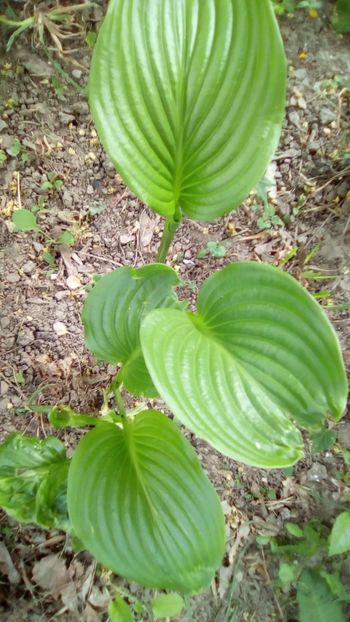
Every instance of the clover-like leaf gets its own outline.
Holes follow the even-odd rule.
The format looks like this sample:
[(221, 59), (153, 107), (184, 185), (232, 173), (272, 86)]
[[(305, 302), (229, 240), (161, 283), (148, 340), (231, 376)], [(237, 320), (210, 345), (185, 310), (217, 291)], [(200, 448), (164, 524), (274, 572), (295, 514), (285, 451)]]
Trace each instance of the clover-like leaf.
[(160, 394), (177, 417), (194, 432), (224, 453), (247, 464), (263, 467), (280, 467), (295, 463), (302, 455), (303, 441), (295, 422), (309, 429), (319, 428), (328, 412), (337, 420), (344, 411), (347, 395), (347, 382), (337, 337), (325, 313), (315, 300), (289, 275), (271, 266), (249, 262), (239, 262), (226, 267), (209, 278), (199, 293), (197, 314), (191, 314), (184, 311), (160, 309), (154, 311), (146, 317), (141, 327), (141, 341), (146, 363), (154, 383)]
[(172, 289), (179, 284), (179, 279), (175, 271), (168, 267), (160, 264), (153, 264), (138, 268), (122, 267), (102, 277), (90, 292), (85, 303), (82, 316), (85, 332), (85, 341), (88, 348), (101, 360), (113, 363), (123, 363), (123, 368), (119, 378), (130, 392), (139, 395), (156, 396), (157, 392), (152, 382), (146, 367), (140, 345), (139, 335), (140, 323), (152, 309), (160, 307), (172, 307), (180, 305)]
[(108, 423), (99, 425), (81, 440), (73, 457), (68, 479), (68, 507), (74, 531), (87, 549), (103, 564), (118, 574), (146, 586), (185, 592), (197, 592), (209, 585), (224, 553), (224, 519), (219, 500), (189, 443), (183, 437), (174, 422), (157, 411), (143, 411), (124, 430)]
[(236, 208), (262, 177), (278, 143), (285, 105), (285, 61), (282, 43), (270, 0), (111, 0), (94, 51), (90, 79), (90, 102), (93, 118), (101, 140), (110, 157), (128, 185), (150, 207), (164, 216), (173, 216), (179, 207), (190, 218), (206, 220), (220, 216)]
[(69, 463), (63, 444), (53, 437), (41, 439), (26, 437), (16, 433), (8, 436), (4, 443), (0, 447), (0, 505), (10, 516), (23, 523), (33, 522), (48, 528), (57, 528), (69, 530), (70, 526), (67, 509), (67, 479)]

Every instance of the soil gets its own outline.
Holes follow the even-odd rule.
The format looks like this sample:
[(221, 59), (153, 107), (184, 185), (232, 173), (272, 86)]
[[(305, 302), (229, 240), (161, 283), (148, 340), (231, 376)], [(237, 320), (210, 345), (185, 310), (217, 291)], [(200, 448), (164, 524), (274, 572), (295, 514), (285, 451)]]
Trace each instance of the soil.
[[(129, 192), (102, 150), (93, 126), (85, 96), (63, 80), (47, 57), (22, 37), (10, 52), (0, 54), (0, 149), (13, 152), (0, 167), (1, 317), (0, 440), (15, 430), (42, 437), (54, 433), (43, 414), (31, 413), (25, 405), (31, 397), (39, 404), (69, 403), (79, 411), (97, 413), (102, 404), (102, 391), (115, 373), (115, 366), (100, 365), (84, 347), (80, 311), (93, 276), (123, 265), (139, 266), (154, 260), (159, 243), (163, 221)], [(240, 208), (225, 218), (204, 224), (185, 220), (178, 231), (168, 259), (185, 281), (184, 295), (191, 297), (197, 286), (213, 271), (234, 260), (251, 259), (281, 265), (313, 293), (317, 293), (340, 338), (346, 366), (350, 370), (349, 296), (350, 292), (350, 130), (349, 126), (350, 92), (344, 85), (350, 74), (349, 37), (337, 35), (321, 17), (313, 18), (302, 12), (280, 20), (288, 60), (289, 86), (285, 125), (278, 150), (268, 170), (270, 201), (281, 223), (262, 228), (263, 204), (253, 193)], [(263, 471), (235, 463), (187, 433), (221, 498), (227, 521), (227, 555), (210, 591), (193, 599), (186, 619), (208, 622), (227, 620), (265, 622), (296, 619), (295, 589), (278, 583), (278, 559), (255, 541), (257, 536), (271, 535), (287, 539), (286, 521), (302, 525), (315, 517), (328, 527), (342, 508), (350, 488), (342, 448), (350, 450), (350, 419), (347, 413), (336, 427), (337, 443), (328, 451), (314, 455), (307, 444), (305, 457), (288, 476), (280, 470)], [(20, 525), (0, 511), (0, 618), (6, 622), (83, 621), (90, 622), (106, 620), (108, 601), (117, 588), (133, 603), (139, 598), (148, 601), (152, 594), (100, 568), (87, 553), (74, 553), (70, 541), (59, 531), (45, 531), (31, 525)], [(39, 206), (36, 216), (44, 235), (39, 232), (15, 233), (10, 219), (16, 207)], [(64, 64), (65, 70), (82, 88), (86, 83), (90, 58), (89, 49), (82, 45), (72, 64)], [(71, 453), (80, 433), (66, 430), (58, 433)], [(208, 240), (224, 246), (224, 257), (214, 257), (207, 249)], [(326, 280), (311, 280), (302, 273), (317, 270)], [(343, 564), (343, 579), (350, 587), (350, 563)], [(70, 246), (59, 238), (68, 229), (75, 240)], [(42, 189), (42, 182), (62, 180), (57, 187)], [(22, 144), (16, 154), (16, 139)]]

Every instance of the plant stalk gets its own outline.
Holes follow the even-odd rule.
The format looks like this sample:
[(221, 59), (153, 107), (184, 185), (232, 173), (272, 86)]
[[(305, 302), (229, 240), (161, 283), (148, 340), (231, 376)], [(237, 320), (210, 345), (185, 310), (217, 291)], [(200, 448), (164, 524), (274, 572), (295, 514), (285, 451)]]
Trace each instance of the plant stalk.
[(157, 263), (166, 263), (166, 258), (171, 244), (174, 238), (177, 228), (180, 223), (182, 218), (181, 209), (177, 207), (174, 214), (171, 216), (166, 217), (165, 223), (160, 245), (157, 256)]

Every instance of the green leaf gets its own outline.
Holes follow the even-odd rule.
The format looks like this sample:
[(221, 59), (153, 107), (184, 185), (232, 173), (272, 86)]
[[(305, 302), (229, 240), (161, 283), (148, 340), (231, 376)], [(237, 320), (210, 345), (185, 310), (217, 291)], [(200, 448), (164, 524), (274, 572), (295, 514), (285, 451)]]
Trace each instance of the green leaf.
[(312, 453), (319, 453), (327, 450), (333, 446), (336, 440), (336, 434), (333, 430), (323, 427), (322, 429), (317, 431), (311, 435), (312, 447)]
[(328, 411), (338, 420), (344, 411), (347, 395), (347, 381), (337, 338), (325, 313), (312, 297), (289, 275), (269, 265), (252, 262), (238, 262), (228, 266), (211, 276), (200, 290), (197, 314), (171, 309), (157, 309), (146, 317), (141, 327), (141, 342), (147, 366), (154, 383), (160, 394), (180, 421), (223, 453), (247, 464), (264, 467), (282, 467), (295, 463), (302, 455), (303, 443), (301, 435), (294, 422), (308, 428), (319, 427)]
[(278, 575), (281, 582), (283, 586), (284, 586), (288, 585), (292, 583), (296, 580), (297, 576), (298, 569), (297, 568), (294, 564), (290, 563), (285, 563), (285, 562), (280, 564)]
[(15, 140), (11, 146), (7, 149), (6, 150), (9, 155), (13, 157), (17, 157), (21, 152), (21, 144), (19, 140), (17, 139), (15, 139)]
[(342, 609), (340, 604), (334, 596), (327, 583), (316, 570), (304, 570), (298, 582), (297, 597), (299, 608), (299, 622), (309, 622), (313, 621), (322, 622), (329, 622), (330, 619), (333, 622), (346, 622)]
[(24, 231), (40, 230), (34, 214), (30, 210), (26, 209), (19, 209), (14, 211), (12, 216), (12, 220), (16, 228), (16, 230), (26, 232)]
[(139, 198), (163, 216), (173, 216), (179, 207), (190, 218), (207, 220), (219, 217), (237, 207), (262, 177), (278, 143), (284, 111), (286, 66), (282, 43), (270, 0), (164, 0), (160, 2), (149, 0), (111, 0), (94, 50), (89, 87), (91, 111), (102, 143), (122, 177)]
[(300, 538), (304, 537), (304, 533), (302, 529), (297, 524), (288, 522), (288, 523), (285, 525), (288, 532), (295, 537)]
[(151, 603), (154, 619), (167, 618), (179, 615), (182, 611), (185, 606), (183, 598), (178, 594), (171, 593), (173, 594), (162, 594), (152, 599)]
[(0, 505), (10, 516), (23, 523), (34, 522), (48, 528), (60, 528), (68, 531), (70, 523), (68, 519), (66, 497), (68, 468), (69, 464), (63, 444), (58, 440), (52, 437), (41, 439), (25, 437), (15, 433), (8, 436), (6, 440), (0, 447)]
[(160, 264), (154, 264), (139, 268), (123, 267), (103, 276), (89, 293), (85, 303), (82, 316), (85, 332), (85, 341), (88, 348), (101, 360), (113, 363), (122, 363), (123, 367), (120, 378), (130, 392), (139, 395), (156, 396), (157, 392), (146, 368), (140, 344), (139, 335), (140, 324), (144, 317), (153, 309), (159, 307), (173, 307), (179, 304), (172, 289), (179, 284), (179, 279), (175, 271), (168, 267)]
[(75, 533), (98, 561), (115, 572), (144, 586), (190, 593), (200, 591), (209, 585), (224, 553), (224, 519), (219, 499), (204, 473), (190, 444), (184, 439), (174, 422), (156, 411), (143, 411), (124, 430), (111, 424), (101, 424), (91, 431), (81, 440), (73, 457), (68, 479), (68, 499), (69, 513)]
[(344, 553), (350, 550), (350, 511), (345, 511), (338, 515), (334, 523), (330, 534), (329, 541), (329, 555), (335, 555)]
[(74, 245), (75, 241), (75, 237), (73, 233), (69, 230), (65, 230), (60, 236), (56, 243), (59, 244), (70, 246)]
[(108, 607), (108, 613), (110, 622), (133, 622), (133, 618), (130, 609), (126, 603), (121, 597), (117, 597)]

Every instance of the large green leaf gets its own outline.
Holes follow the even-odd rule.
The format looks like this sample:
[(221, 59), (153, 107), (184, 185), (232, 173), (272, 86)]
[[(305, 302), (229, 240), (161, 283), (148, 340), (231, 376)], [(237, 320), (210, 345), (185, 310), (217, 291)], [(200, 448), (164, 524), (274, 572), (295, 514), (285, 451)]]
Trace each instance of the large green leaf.
[(224, 520), (219, 500), (212, 486), (204, 474), (193, 450), (172, 421), (156, 411), (144, 411), (129, 424), (126, 431), (111, 424), (102, 424), (87, 434), (80, 443), (73, 457), (68, 479), (68, 500), (69, 512), (75, 533), (97, 560), (115, 572), (146, 586), (186, 592), (196, 592), (208, 586), (224, 552)]
[(297, 598), (299, 609), (299, 618), (300, 622), (330, 622), (346, 622), (341, 605), (330, 589), (327, 582), (316, 570), (306, 569), (302, 573), (298, 583)]
[(165, 216), (172, 216), (179, 206), (188, 217), (204, 220), (215, 218), (236, 208), (263, 175), (278, 143), (284, 110), (285, 90), (285, 61), (283, 47), (270, 0), (115, 0), (111, 0), (94, 52), (90, 80), (90, 101), (93, 118), (102, 142), (116, 167), (132, 190), (153, 209)]
[(23, 523), (33, 522), (48, 528), (60, 528), (68, 531), (70, 526), (67, 509), (67, 479), (69, 463), (63, 444), (57, 439), (50, 437), (46, 439), (40, 439), (20, 436), (22, 435), (15, 433), (10, 435), (0, 447), (0, 504), (10, 516)]
[(180, 283), (175, 271), (168, 267), (160, 264), (154, 264), (139, 268), (123, 267), (103, 276), (89, 294), (85, 303), (82, 316), (85, 332), (85, 341), (88, 348), (101, 360), (113, 363), (122, 363), (123, 367), (120, 378), (130, 392), (139, 395), (155, 396), (157, 393), (145, 365), (140, 345), (139, 334), (140, 323), (146, 315), (154, 308), (180, 306), (172, 289)]
[(155, 310), (145, 318), (141, 328), (141, 342), (147, 366), (158, 391), (177, 417), (195, 433), (208, 441), (225, 454), (251, 465), (265, 467), (284, 466), (296, 462), (302, 455), (302, 438), (293, 421), (307, 428), (319, 427), (329, 411), (337, 420), (345, 408), (347, 393), (346, 377), (337, 339), (332, 327), (318, 303), (289, 275), (274, 267), (253, 262), (239, 262), (226, 267), (209, 278), (199, 293), (197, 314), (167, 309)]

